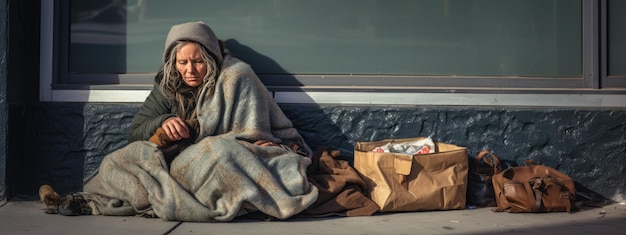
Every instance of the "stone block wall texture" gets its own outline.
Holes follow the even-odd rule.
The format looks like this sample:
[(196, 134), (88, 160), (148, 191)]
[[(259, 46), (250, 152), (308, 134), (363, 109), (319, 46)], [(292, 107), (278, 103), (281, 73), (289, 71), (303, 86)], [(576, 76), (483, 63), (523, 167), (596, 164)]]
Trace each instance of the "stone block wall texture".
[[(289, 104), (281, 104), (282, 108), (312, 148), (325, 147), (342, 150), (342, 158), (352, 162), (353, 146), (358, 141), (371, 141), (392, 138), (401, 138), (421, 136), (431, 136), (434, 140), (467, 147), (470, 158), (483, 149), (489, 149), (501, 158), (522, 165), (524, 160), (532, 159), (566, 173), (581, 185), (607, 198), (622, 202), (626, 200), (626, 110), (580, 109), (537, 109), (493, 107), (438, 107)], [(22, 193), (35, 195), (39, 185), (45, 183), (52, 184), (63, 194), (79, 190), (86, 179), (96, 171), (101, 160), (107, 154), (127, 144), (126, 138), (131, 120), (141, 104), (133, 103), (99, 104), (89, 103), (44, 103), (28, 109), (29, 136), (23, 143), (25, 167), (19, 184)]]

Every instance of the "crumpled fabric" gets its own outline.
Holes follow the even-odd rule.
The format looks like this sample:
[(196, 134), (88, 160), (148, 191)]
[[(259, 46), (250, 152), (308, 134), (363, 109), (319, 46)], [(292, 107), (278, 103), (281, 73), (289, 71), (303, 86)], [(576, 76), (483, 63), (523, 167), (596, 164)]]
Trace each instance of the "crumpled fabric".
[(377, 204), (364, 194), (366, 185), (362, 178), (355, 169), (351, 167), (347, 161), (339, 159), (340, 155), (340, 151), (323, 147), (316, 150), (313, 156), (313, 162), (308, 168), (308, 177), (310, 182), (318, 188), (319, 192), (319, 196), (315, 203), (301, 213), (301, 215), (314, 216), (368, 216), (377, 212), (379, 208)]

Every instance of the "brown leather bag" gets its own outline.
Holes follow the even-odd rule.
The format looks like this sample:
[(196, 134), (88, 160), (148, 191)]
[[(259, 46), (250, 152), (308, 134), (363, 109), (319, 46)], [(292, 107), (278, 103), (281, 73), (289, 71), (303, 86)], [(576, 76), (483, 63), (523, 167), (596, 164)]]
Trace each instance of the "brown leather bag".
[(577, 209), (574, 202), (576, 190), (572, 179), (568, 176), (550, 167), (542, 165), (529, 165), (506, 169), (492, 178), (497, 206), (496, 211), (506, 211), (515, 213), (520, 212), (570, 212)]

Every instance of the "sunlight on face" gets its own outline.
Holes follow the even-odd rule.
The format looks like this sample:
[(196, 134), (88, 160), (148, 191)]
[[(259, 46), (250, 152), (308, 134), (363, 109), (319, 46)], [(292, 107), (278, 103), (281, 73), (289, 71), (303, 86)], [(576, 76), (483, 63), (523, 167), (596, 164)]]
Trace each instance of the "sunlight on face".
[(207, 74), (207, 65), (201, 55), (201, 50), (200, 46), (196, 43), (188, 43), (183, 46), (180, 49), (176, 54), (176, 68), (180, 74), (182, 78), (187, 85), (191, 87), (197, 87), (202, 85), (204, 76)]

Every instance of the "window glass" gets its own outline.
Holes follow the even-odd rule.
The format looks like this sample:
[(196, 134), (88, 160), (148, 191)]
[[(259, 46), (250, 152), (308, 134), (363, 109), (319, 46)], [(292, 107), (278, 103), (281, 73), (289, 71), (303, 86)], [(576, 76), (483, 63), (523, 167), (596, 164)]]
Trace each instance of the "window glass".
[(626, 75), (626, 17), (623, 12), (626, 12), (626, 1), (620, 0), (612, 0), (608, 2), (608, 48), (608, 75)]
[[(166, 33), (173, 24), (201, 20), (210, 25), (233, 53), (252, 65), (258, 74), (346, 74), (500, 76), (563, 77), (581, 77), (581, 2), (570, 0), (359, 0), (186, 0), (179, 1), (161, 0), (70, 0), (70, 15), (69, 74), (115, 73), (119, 74), (154, 73), (159, 67)], [(624, 35), (622, 30), (620, 45), (624, 50)]]

